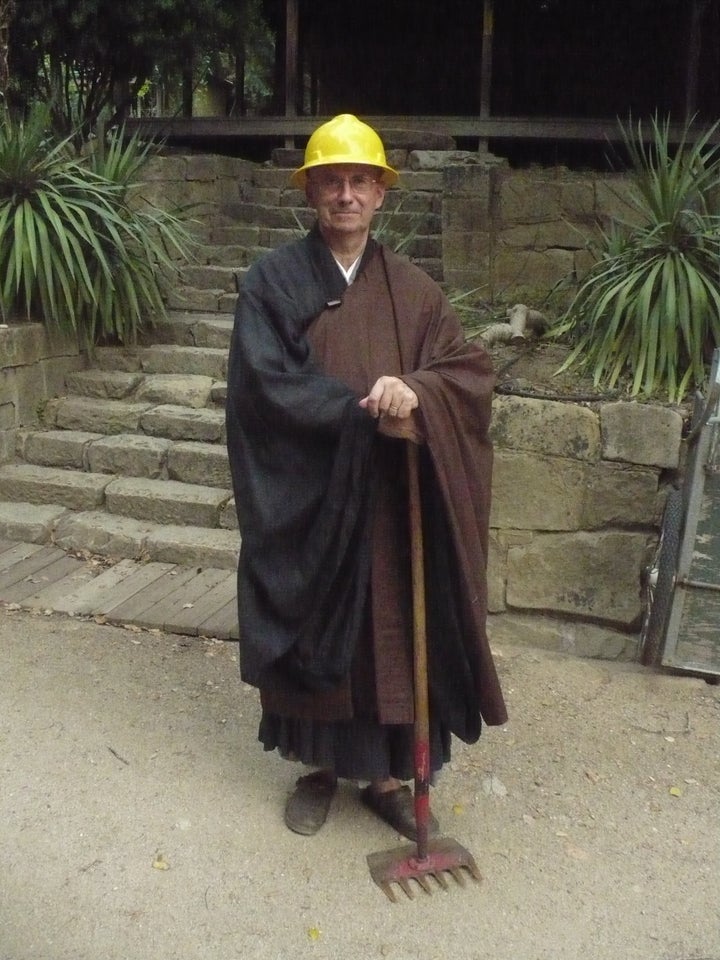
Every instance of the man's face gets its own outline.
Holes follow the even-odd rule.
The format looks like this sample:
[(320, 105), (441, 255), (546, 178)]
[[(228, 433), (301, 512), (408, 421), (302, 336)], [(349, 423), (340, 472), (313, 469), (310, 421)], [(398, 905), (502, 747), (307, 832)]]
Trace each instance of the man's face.
[(353, 237), (360, 239), (368, 234), (373, 216), (383, 203), (386, 189), (381, 182), (382, 170), (372, 166), (361, 164), (335, 164), (320, 166), (309, 171), (306, 180), (306, 195), (308, 202), (316, 210), (321, 233), (332, 248), (333, 240), (340, 242)]

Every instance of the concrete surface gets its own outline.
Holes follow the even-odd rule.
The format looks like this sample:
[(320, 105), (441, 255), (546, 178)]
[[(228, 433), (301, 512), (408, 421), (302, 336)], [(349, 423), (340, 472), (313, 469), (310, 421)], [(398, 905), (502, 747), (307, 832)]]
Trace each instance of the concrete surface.
[(432, 796), (443, 831), (473, 851), (484, 880), (390, 903), (370, 879), (365, 855), (397, 846), (399, 838), (357, 802), (355, 784), (342, 784), (326, 827), (314, 839), (293, 835), (282, 825), (282, 803), (300, 770), (263, 751), (255, 739), (259, 710), (256, 692), (239, 682), (234, 644), (131, 629), (0, 606), (0, 959), (5, 960), (282, 960), (289, 957), (327, 960), (720, 960), (720, 688), (691, 677), (663, 675), (632, 665), (578, 659), (506, 643), (496, 652), (512, 718), (506, 727), (485, 730), (478, 745), (458, 745)]

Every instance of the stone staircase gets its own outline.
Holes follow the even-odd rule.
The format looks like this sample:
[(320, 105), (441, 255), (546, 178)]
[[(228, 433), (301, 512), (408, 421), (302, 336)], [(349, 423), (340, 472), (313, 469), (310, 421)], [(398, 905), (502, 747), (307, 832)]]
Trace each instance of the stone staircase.
[(239, 542), (225, 443), (224, 405), (228, 347), (232, 318), (223, 314), (175, 313), (152, 334), (164, 340), (134, 348), (98, 348), (92, 368), (66, 377), (67, 395), (49, 401), (42, 414), (42, 425), (19, 433), (16, 462), (0, 466), (0, 524), (7, 537), (14, 523), (13, 539), (53, 543), (66, 550), (116, 558), (135, 558), (219, 568), (235, 567)]
[[(250, 263), (261, 253), (297, 235), (312, 219), (300, 193), (287, 187), (288, 169), (257, 165), (238, 199), (223, 200), (207, 215), (202, 256), (183, 270), (183, 286), (170, 294), (167, 319), (145, 332), (137, 348), (99, 347), (89, 368), (66, 377), (66, 394), (48, 401), (36, 425), (19, 432), (15, 461), (0, 466), (0, 538), (37, 544), (49, 544), (74, 554), (233, 570), (237, 561), (239, 538), (226, 451), (224, 414), (228, 349), (237, 290)], [(440, 261), (436, 191), (439, 174), (412, 173), (402, 195), (389, 194), (386, 208), (399, 211), (392, 217), (392, 232), (415, 231), (408, 253), (437, 277)]]

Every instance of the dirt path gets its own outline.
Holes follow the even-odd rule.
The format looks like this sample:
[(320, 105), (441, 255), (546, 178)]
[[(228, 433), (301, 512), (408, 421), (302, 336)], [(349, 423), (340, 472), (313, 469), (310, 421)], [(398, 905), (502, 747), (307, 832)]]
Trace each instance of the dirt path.
[(475, 747), (458, 746), (432, 797), (443, 830), (475, 853), (484, 882), (390, 904), (368, 876), (366, 853), (394, 847), (399, 839), (357, 802), (355, 785), (343, 784), (325, 830), (310, 840), (289, 833), (282, 824), (281, 805), (299, 770), (262, 751), (256, 741), (258, 697), (238, 681), (235, 645), (120, 629), (62, 617), (0, 609), (0, 824), (0, 960), (284, 960), (289, 957), (328, 960), (720, 960), (720, 689), (694, 678), (659, 675), (635, 666), (575, 659), (509, 644), (496, 652), (512, 716), (507, 727), (487, 730)]

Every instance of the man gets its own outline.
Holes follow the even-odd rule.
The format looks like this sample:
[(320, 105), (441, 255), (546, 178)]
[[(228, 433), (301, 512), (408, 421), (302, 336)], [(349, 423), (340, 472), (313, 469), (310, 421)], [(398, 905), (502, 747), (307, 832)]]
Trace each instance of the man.
[(242, 678), (260, 688), (262, 710), (259, 737), (265, 748), (317, 769), (298, 780), (284, 810), (287, 827), (308, 836), (325, 823), (338, 778), (366, 781), (361, 801), (403, 835), (416, 839), (412, 792), (402, 781), (413, 778), (412, 624), (405, 444), (420, 443), (428, 593), (428, 649), (431, 710), (431, 770), (436, 771), (449, 759), (451, 733), (471, 743), (480, 735), (481, 717), (491, 725), (505, 722), (506, 713), (485, 632), (486, 598), (485, 576), (492, 453), (487, 437), (493, 381), (490, 359), (480, 347), (464, 343), (460, 324), (440, 288), (424, 272), (370, 238), (371, 220), (399, 175), (387, 164), (383, 144), (374, 130), (351, 115), (340, 115), (317, 129), (308, 141), (304, 163), (290, 180), (304, 191), (318, 218), (310, 234), (263, 257), (247, 274), (238, 301), (228, 370), (228, 447), (242, 540), (238, 578)]

